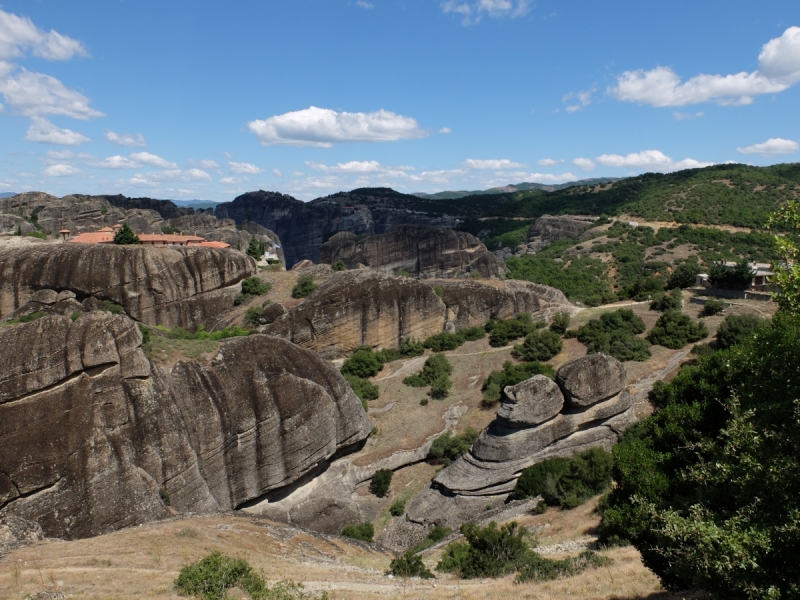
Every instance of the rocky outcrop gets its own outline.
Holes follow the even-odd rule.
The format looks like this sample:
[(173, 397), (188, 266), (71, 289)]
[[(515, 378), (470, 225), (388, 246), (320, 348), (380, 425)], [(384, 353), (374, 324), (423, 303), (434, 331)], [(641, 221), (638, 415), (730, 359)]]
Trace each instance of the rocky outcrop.
[(348, 269), (352, 269), (362, 265), (395, 274), (403, 270), (417, 277), (455, 278), (476, 275), (487, 278), (500, 276), (505, 272), (501, 262), (472, 234), (445, 229), (439, 229), (422, 225), (404, 225), (395, 227), (388, 232), (363, 239), (353, 233), (347, 232), (338, 233), (320, 247), (320, 262), (331, 264), (341, 259)]
[(530, 313), (540, 320), (549, 320), (558, 312), (576, 313), (580, 309), (570, 303), (561, 291), (550, 287), (529, 282), (513, 280), (483, 282), (471, 280), (443, 280), (425, 282), (442, 290), (442, 299), (447, 309), (446, 321), (450, 330), (456, 331), (478, 325), (483, 325), (491, 319), (498, 320), (513, 318), (522, 313)]
[(544, 215), (535, 220), (531, 225), (528, 232), (528, 250), (534, 252), (539, 250), (553, 242), (558, 240), (576, 237), (592, 226), (595, 219), (590, 217), (563, 215), (558, 216)]
[(407, 338), (424, 339), (443, 330), (445, 313), (444, 304), (431, 287), (411, 278), (394, 277), (372, 270), (360, 270), (334, 274), (301, 304), (293, 308), (283, 317), (259, 330), (286, 339), (303, 347), (313, 349), (326, 358), (342, 357), (364, 345), (376, 348), (396, 347)]
[(140, 329), (128, 317), (92, 312), (75, 320), (54, 316), (0, 330), (0, 347), (16, 350), (0, 353), (0, 520), (12, 517), (39, 524), (47, 536), (71, 538), (87, 537), (168, 516), (172, 512), (204, 512), (233, 509), (298, 480), (319, 465), (368, 437), (371, 426), (357, 397), (335, 369), (315, 354), (279, 339), (256, 335), (224, 341), (211, 364), (182, 360), (168, 374), (149, 362), (142, 351)]
[(237, 283), (256, 272), (255, 261), (242, 253), (227, 249), (173, 247), (157, 248), (140, 246), (90, 245), (84, 244), (48, 244), (0, 250), (0, 317), (8, 315), (25, 304), (37, 290), (72, 291), (80, 302), (90, 297), (110, 301), (122, 306), (128, 315), (146, 324), (195, 329), (203, 323), (209, 328), (220, 314), (232, 308), (234, 295), (239, 291)]
[(276, 233), (282, 241), (285, 251), (287, 268), (304, 259), (320, 263), (320, 246), (335, 233), (345, 231), (360, 235), (382, 234), (399, 225), (412, 224), (452, 229), (458, 225), (459, 220), (445, 214), (411, 210), (405, 206), (419, 204), (418, 198), (396, 192), (387, 188), (373, 188), (344, 192), (306, 203), (284, 194), (262, 191), (245, 193), (230, 202), (217, 205), (215, 215), (219, 218), (232, 218), (238, 225), (250, 221), (257, 223)]
[(443, 524), (453, 527), (477, 514), (488, 497), (506, 496), (512, 491), (522, 470), (546, 459), (570, 456), (590, 447), (611, 448), (624, 430), (634, 422), (633, 398), (625, 387), (624, 367), (612, 357), (601, 355), (589, 355), (570, 362), (559, 369), (555, 383), (544, 376), (537, 376), (504, 390), (504, 402), (492, 424), (484, 430), (468, 453), (435, 476), (432, 485), (415, 498), (408, 508), (408, 519), (419, 524)]
[(35, 231), (35, 228), (31, 223), (20, 216), (11, 214), (0, 214), (0, 235), (25, 235), (34, 231)]

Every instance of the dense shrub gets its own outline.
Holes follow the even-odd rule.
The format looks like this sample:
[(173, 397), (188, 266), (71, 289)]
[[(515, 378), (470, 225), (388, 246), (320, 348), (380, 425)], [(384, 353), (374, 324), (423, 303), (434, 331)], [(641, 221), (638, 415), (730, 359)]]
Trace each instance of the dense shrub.
[(612, 312), (605, 313), (598, 319), (591, 320), (577, 330), (567, 332), (568, 336), (574, 336), (586, 346), (589, 353), (605, 353), (621, 361), (635, 360), (640, 361), (646, 360), (650, 357), (649, 344), (646, 340), (636, 337), (636, 334), (643, 333), (646, 328), (644, 321), (629, 309), (619, 309)]
[(662, 312), (669, 310), (680, 310), (682, 307), (682, 296), (680, 288), (675, 288), (666, 293), (658, 294), (653, 300), (650, 305), (650, 310), (654, 310)]
[(683, 313), (678, 311), (666, 311), (659, 319), (654, 327), (648, 334), (647, 339), (653, 344), (660, 345), (672, 349), (680, 349), (687, 345), (701, 340), (708, 336), (708, 329), (704, 323), (696, 323)]
[(263, 311), (263, 307), (258, 306), (254, 306), (247, 309), (243, 318), (243, 321), (246, 326), (253, 328), (260, 326), (260, 319), (262, 315)]
[(696, 276), (702, 272), (698, 262), (694, 261), (684, 263), (675, 268), (667, 281), (666, 286), (667, 289), (681, 288), (682, 289), (692, 287), (696, 280)]
[(545, 503), (550, 506), (561, 506), (568, 509), (578, 506), (593, 496), (606, 490), (611, 482), (613, 459), (610, 453), (600, 448), (591, 448), (569, 459), (556, 458), (543, 461), (525, 469), (517, 482), (514, 492), (515, 496), (519, 498), (542, 496)]
[(373, 476), (369, 486), (371, 493), (377, 496), (382, 497), (388, 492), (393, 475), (393, 471), (389, 469), (379, 469)]
[(714, 287), (737, 289), (746, 289), (751, 284), (754, 273), (749, 262), (745, 259), (741, 259), (736, 263), (735, 267), (731, 268), (725, 266), (721, 263), (714, 263), (709, 272), (709, 281)]
[(428, 459), (448, 465), (466, 453), (475, 442), (479, 436), (479, 432), (468, 426), (464, 433), (456, 435), (446, 432), (435, 439), (428, 453)]
[(336, 261), (331, 265), (333, 271), (342, 271), (346, 270), (346, 266), (343, 260), (341, 259), (340, 259)]
[(728, 315), (719, 326), (716, 336), (718, 345), (722, 349), (726, 349), (736, 344), (740, 344), (753, 337), (763, 324), (763, 320), (752, 315)]
[(550, 326), (550, 330), (561, 335), (565, 333), (570, 323), (570, 314), (566, 312), (561, 312), (556, 314), (553, 318)]
[[(563, 263), (555, 262), (561, 256), (549, 255), (546, 250), (533, 256), (529, 255), (509, 258), (506, 262), (508, 279), (526, 280), (554, 287), (562, 291), (572, 302), (582, 302), (589, 307), (616, 301), (617, 297), (608, 282), (607, 273), (608, 267), (599, 259), (583, 257)], [(568, 239), (567, 246), (571, 243)], [(557, 242), (550, 247), (560, 243)]]
[(372, 377), (378, 374), (383, 367), (384, 363), (379, 356), (368, 347), (361, 347), (345, 360), (341, 369), (341, 373), (345, 375), (351, 375), (362, 378)]
[(718, 314), (724, 310), (726, 305), (724, 301), (717, 299), (712, 298), (705, 301), (703, 308), (702, 316), (712, 316)]
[(521, 360), (526, 361), (545, 361), (549, 360), (558, 354), (562, 349), (563, 344), (560, 335), (552, 331), (546, 330), (538, 330), (527, 335), (523, 343), (515, 345), (512, 355)]
[(306, 274), (299, 277), (291, 292), (292, 298), (304, 298), (309, 296), (319, 287), (314, 283), (312, 275)]
[(104, 310), (111, 312), (113, 314), (124, 314), (124, 309), (121, 305), (117, 304), (110, 300), (103, 300), (103, 304)]
[(453, 383), (447, 375), (440, 375), (431, 382), (429, 393), (430, 397), (436, 399), (443, 399), (447, 397), (451, 388), (452, 388)]
[(665, 587), (672, 590), (701, 589), (720, 599), (797, 598), (800, 564), (797, 560), (800, 522), (800, 423), (797, 404), (800, 397), (800, 318), (778, 313), (771, 323), (763, 325), (757, 336), (697, 360), (695, 366), (685, 366), (677, 376), (658, 390), (660, 410), (628, 430), (614, 450), (614, 487), (602, 512), (601, 537), (605, 541), (628, 540), (640, 551), (645, 565), (656, 573)]
[(389, 507), (389, 512), (392, 516), (399, 517), (405, 512), (406, 502), (402, 500), (398, 499)]
[(266, 294), (270, 291), (272, 286), (271, 283), (261, 280), (256, 276), (245, 278), (241, 283), (241, 292), (246, 295), (253, 296), (257, 296)]
[(176, 327), (171, 330), (158, 326), (155, 328), (167, 334), (170, 339), (183, 340), (206, 340), (217, 341), (229, 338), (249, 335), (251, 332), (237, 326), (231, 327), (227, 327), (222, 330), (211, 332), (207, 332), (201, 324), (196, 332), (191, 332), (180, 327)]
[(510, 361), (506, 361), (503, 365), (503, 371), (492, 371), (482, 385), (483, 399), (482, 404), (486, 407), (490, 407), (501, 401), (502, 394), (502, 390), (507, 386), (513, 385), (539, 374), (548, 376), (554, 380), (555, 374), (554, 368), (550, 365), (537, 362), (529, 362), (518, 364), (514, 364)]
[(413, 387), (420, 387), (431, 386), (431, 396), (435, 398), (442, 398), (446, 397), (449, 390), (453, 385), (448, 376), (452, 373), (453, 367), (444, 355), (439, 353), (430, 355), (426, 361), (421, 371), (417, 374), (406, 377), (403, 381), (403, 384)]
[(344, 374), (344, 378), (350, 385), (357, 397), (361, 400), (366, 411), (367, 409), (366, 401), (375, 400), (379, 398), (380, 392), (378, 386), (370, 382), (368, 379), (348, 374)]
[(48, 313), (41, 311), (36, 311), (36, 312), (13, 319), (8, 321), (9, 324), (26, 323), (34, 321), (46, 316), (48, 316)]
[(419, 553), (446, 538), (453, 531), (448, 527), (435, 525), (428, 533), (424, 539), (412, 547), (408, 552), (415, 553)]
[(456, 334), (445, 332), (441, 332), (426, 339), (423, 343), (424, 347), (432, 349), (435, 352), (442, 352), (456, 349), (463, 344), (464, 340)]
[(409, 577), (419, 577), (425, 579), (431, 579), (435, 577), (425, 565), (420, 556), (409, 551), (404, 554), (397, 556), (390, 562), (389, 571), (393, 576), (406, 578)]
[(342, 531), (341, 535), (353, 539), (369, 542), (373, 542), (374, 532), (374, 526), (369, 522), (356, 525), (347, 525)]
[(489, 342), (492, 347), (501, 347), (506, 345), (511, 341), (527, 336), (528, 334), (545, 325), (543, 322), (535, 323), (533, 322), (529, 313), (522, 313), (515, 318), (502, 321), (491, 321), (485, 326), (490, 335)]

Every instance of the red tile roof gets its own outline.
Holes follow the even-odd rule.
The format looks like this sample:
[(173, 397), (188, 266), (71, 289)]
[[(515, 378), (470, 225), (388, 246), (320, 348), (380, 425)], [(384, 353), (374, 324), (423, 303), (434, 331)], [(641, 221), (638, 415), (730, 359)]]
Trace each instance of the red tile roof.
[(85, 243), (89, 244), (108, 243), (112, 243), (114, 237), (112, 233), (100, 231), (94, 232), (82, 233), (74, 237), (69, 240), (70, 243)]

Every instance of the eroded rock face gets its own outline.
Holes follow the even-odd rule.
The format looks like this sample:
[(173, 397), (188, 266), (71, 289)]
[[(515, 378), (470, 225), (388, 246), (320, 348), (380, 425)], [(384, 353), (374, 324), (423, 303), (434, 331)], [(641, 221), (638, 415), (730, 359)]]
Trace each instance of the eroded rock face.
[(433, 286), (438, 286), (443, 290), (442, 299), (447, 308), (447, 322), (453, 324), (455, 330), (483, 325), (491, 319), (500, 320), (513, 318), (522, 313), (530, 313), (543, 320), (549, 320), (558, 312), (576, 313), (579, 309), (569, 302), (562, 292), (554, 288), (529, 282), (512, 280), (483, 282), (471, 280), (442, 280), (426, 282)]
[(152, 365), (142, 352), (140, 330), (128, 317), (92, 312), (75, 320), (54, 316), (0, 330), (0, 348), (15, 348), (18, 352), (0, 354), (0, 518), (15, 517), (39, 524), (47, 536), (74, 538), (91, 536), (167, 516), (169, 512), (159, 494), (166, 491), (172, 510), (199, 512), (230, 510), (299, 479), (318, 464), (367, 437), (371, 426), (358, 399), (335, 369), (313, 353), (276, 338), (256, 335), (225, 341), (211, 365), (183, 360), (169, 374)]
[(263, 332), (287, 339), (303, 347), (313, 349), (326, 358), (343, 357), (363, 345), (377, 348), (396, 347), (407, 338), (424, 339), (442, 331), (444, 326), (445, 306), (430, 286), (410, 278), (394, 277), (372, 270), (360, 270), (334, 274), (301, 304), (293, 308), (283, 317), (259, 329)]
[(8, 315), (25, 304), (37, 290), (73, 291), (82, 302), (88, 297), (111, 301), (122, 306), (127, 314), (149, 325), (179, 326), (194, 330), (201, 324), (210, 325), (216, 317), (233, 306), (233, 299), (238, 290), (237, 283), (256, 272), (255, 261), (242, 253), (227, 249), (172, 247), (158, 248), (135, 246), (72, 244), (48, 244), (0, 250), (0, 317)]
[(320, 247), (320, 261), (329, 265), (341, 259), (350, 270), (362, 265), (395, 274), (402, 270), (417, 276), (444, 278), (470, 277), (473, 273), (487, 278), (500, 276), (505, 272), (502, 263), (475, 237), (469, 233), (418, 225), (404, 225), (395, 227), (386, 233), (361, 239), (352, 232), (339, 232)]
[(555, 241), (578, 236), (593, 225), (593, 219), (585, 217), (579, 217), (567, 215), (554, 216), (544, 215), (534, 221), (531, 225), (528, 232), (528, 249), (537, 251)]
[(604, 354), (592, 354), (572, 360), (560, 368), (557, 375), (558, 384), (563, 390), (568, 405), (578, 408), (590, 406), (615, 395), (622, 391), (626, 384), (627, 376), (624, 365), (614, 358)]
[[(410, 520), (422, 524), (441, 524), (453, 527), (477, 515), (483, 506), (471, 498), (502, 498), (512, 492), (523, 469), (547, 459), (569, 457), (591, 447), (611, 448), (623, 431), (635, 421), (632, 395), (625, 388), (624, 368), (612, 358), (603, 355), (591, 355), (567, 364), (558, 371), (556, 383), (543, 376), (537, 376), (504, 390), (506, 398), (495, 420), (481, 434), (469, 452), (434, 477), (432, 486), (416, 497), (408, 507), (407, 514)], [(584, 378), (580, 372), (582, 367), (591, 372), (590, 378), (600, 377), (615, 382), (606, 386), (601, 394), (584, 395), (595, 399), (580, 406), (565, 402), (568, 385), (575, 389)], [(618, 366), (622, 368), (623, 380), (620, 386)], [(603, 360), (583, 360), (598, 356)]]

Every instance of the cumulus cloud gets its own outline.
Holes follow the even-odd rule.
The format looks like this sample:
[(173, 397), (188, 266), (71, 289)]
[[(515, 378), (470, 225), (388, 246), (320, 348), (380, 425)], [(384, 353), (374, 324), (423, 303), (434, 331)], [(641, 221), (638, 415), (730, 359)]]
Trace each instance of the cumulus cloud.
[(704, 112), (690, 113), (684, 113), (677, 111), (675, 111), (672, 113), (675, 120), (680, 121), (692, 119), (697, 118), (704, 116)]
[(208, 159), (204, 159), (204, 160), (199, 161), (199, 166), (203, 169), (212, 169), (217, 168), (219, 167), (218, 163), (212, 160)]
[(797, 152), (800, 146), (797, 142), (781, 138), (771, 138), (765, 142), (745, 147), (741, 147), (737, 148), (738, 152), (745, 154), (760, 154), (763, 156), (772, 156), (782, 154), (791, 154)]
[(248, 127), (265, 146), (283, 144), (298, 146), (331, 147), (334, 143), (355, 142), (371, 142), (392, 141), (425, 137), (426, 133), (420, 129), (415, 119), (384, 110), (368, 113), (357, 113), (339, 112), (312, 106), (307, 109), (274, 116), (264, 120), (255, 120), (248, 123)]
[(25, 140), (57, 145), (78, 146), (91, 140), (87, 137), (69, 129), (63, 129), (56, 126), (47, 119), (43, 117), (34, 117), (32, 125), (28, 128)]
[(490, 159), (486, 160), (476, 159), (466, 159), (464, 162), (464, 166), (471, 169), (486, 170), (499, 170), (519, 168), (524, 167), (524, 164), (513, 162), (508, 159)]
[(229, 166), (230, 170), (234, 173), (241, 174), (258, 174), (263, 172), (263, 169), (251, 164), (244, 162), (229, 162)]
[(175, 168), (177, 165), (158, 156), (147, 152), (139, 152), (130, 154), (131, 159), (143, 165), (147, 165), (160, 168)]
[(372, 9), (376, 6), (375, 5), (371, 3), (364, 0), (357, 0), (356, 5), (362, 8), (367, 9)]
[(94, 117), (101, 117), (105, 115), (89, 106), (89, 99), (79, 92), (67, 88), (57, 79), (51, 76), (22, 69), (19, 73), (5, 77), (0, 77), (0, 92), (5, 98), (7, 105), (26, 116), (62, 115), (81, 120), (87, 120)]
[(530, 10), (530, 0), (480, 0), (468, 2), (461, 0), (447, 0), (441, 4), (442, 12), (460, 15), (464, 26), (468, 26), (479, 23), (485, 15), (493, 18), (515, 18), (526, 15)]
[(62, 177), (73, 176), (81, 173), (81, 171), (75, 167), (65, 164), (55, 164), (46, 168), (43, 172), (45, 175), (53, 177)]
[(123, 147), (144, 147), (147, 145), (144, 137), (141, 133), (134, 134), (122, 133), (118, 133), (111, 131), (107, 131), (105, 134), (106, 139), (116, 145)]
[(0, 59), (22, 57), (28, 49), (35, 55), (50, 60), (67, 60), (75, 56), (89, 56), (81, 42), (60, 34), (53, 30), (46, 32), (40, 29), (27, 17), (22, 17), (0, 10)]
[(685, 82), (671, 68), (659, 66), (649, 71), (642, 70), (627, 71), (618, 78), (617, 85), (608, 89), (609, 93), (620, 100), (652, 105), (656, 107), (688, 105), (711, 101), (721, 104), (745, 105), (753, 102), (753, 96), (781, 92), (800, 81), (800, 27), (789, 27), (780, 37), (772, 39), (763, 46), (758, 58), (759, 68), (751, 73), (743, 72), (727, 75), (698, 75)]
[(638, 153), (632, 153), (624, 156), (617, 154), (605, 154), (600, 156), (595, 159), (597, 163), (610, 167), (616, 167), (640, 169), (645, 169), (662, 172), (668, 172), (691, 168), (699, 168), (713, 165), (715, 163), (709, 162), (704, 162), (689, 158), (677, 162), (660, 151), (656, 150), (646, 150)]
[(594, 169), (596, 165), (591, 159), (585, 158), (577, 158), (572, 161), (574, 165), (581, 169), (585, 171), (590, 171)]
[(187, 170), (176, 169), (168, 170), (135, 175), (127, 181), (132, 185), (150, 187), (156, 186), (163, 182), (189, 182), (210, 181), (212, 176), (200, 169), (185, 169)]
[(244, 181), (240, 178), (228, 177), (224, 177), (219, 180), (220, 183), (227, 184), (238, 184)]
[(135, 169), (144, 166), (150, 166), (167, 169), (175, 169), (177, 165), (157, 155), (146, 152), (133, 153), (128, 157), (116, 155), (101, 159), (88, 154), (81, 155), (80, 157), (86, 165), (94, 168), (113, 169)]
[(447, 127), (444, 127), (439, 130), (440, 135), (441, 134), (448, 134), (452, 133), (452, 129), (451, 129)]
[(555, 166), (558, 164), (563, 162), (563, 160), (557, 160), (549, 158), (545, 158), (537, 161), (537, 165), (542, 166)]
[(568, 113), (573, 113), (581, 110), (591, 103), (591, 96), (597, 90), (593, 88), (593, 89), (584, 91), (574, 92), (565, 95), (562, 99), (563, 102), (575, 101), (575, 104), (568, 105), (565, 109)]
[(283, 176), (283, 173), (278, 169), (276, 168), (272, 171), (274, 176), (279, 177), (279, 178)]

